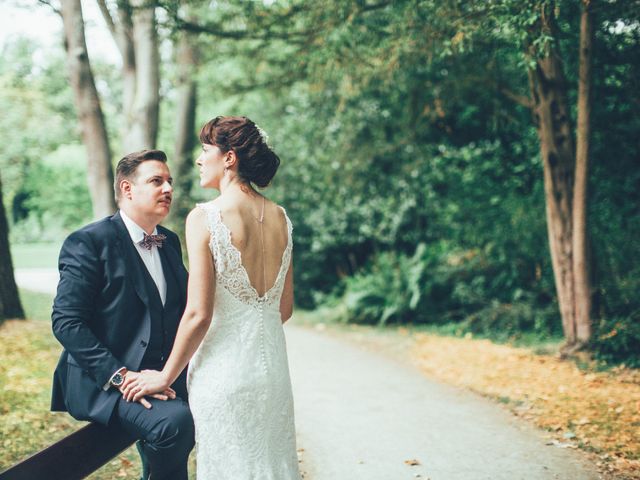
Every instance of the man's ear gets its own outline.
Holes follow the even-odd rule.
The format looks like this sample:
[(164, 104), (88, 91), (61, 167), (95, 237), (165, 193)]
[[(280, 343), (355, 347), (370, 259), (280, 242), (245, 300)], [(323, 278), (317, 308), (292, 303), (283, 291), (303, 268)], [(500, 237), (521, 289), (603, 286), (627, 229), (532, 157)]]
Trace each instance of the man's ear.
[(126, 198), (130, 200), (132, 198), (132, 194), (131, 191), (132, 185), (130, 181), (126, 179), (124, 179), (120, 182), (119, 186), (120, 192), (120, 197), (122, 198)]

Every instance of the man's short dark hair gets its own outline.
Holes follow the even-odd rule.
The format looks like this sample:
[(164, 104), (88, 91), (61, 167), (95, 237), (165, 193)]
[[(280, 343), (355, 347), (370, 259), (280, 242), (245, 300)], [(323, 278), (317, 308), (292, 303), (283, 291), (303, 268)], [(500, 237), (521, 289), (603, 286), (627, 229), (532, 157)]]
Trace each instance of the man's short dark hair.
[(116, 201), (120, 200), (120, 183), (125, 179), (130, 180), (134, 178), (138, 166), (145, 161), (154, 160), (166, 163), (167, 159), (165, 152), (158, 150), (143, 150), (141, 151), (131, 153), (123, 157), (117, 164), (114, 185), (114, 189)]

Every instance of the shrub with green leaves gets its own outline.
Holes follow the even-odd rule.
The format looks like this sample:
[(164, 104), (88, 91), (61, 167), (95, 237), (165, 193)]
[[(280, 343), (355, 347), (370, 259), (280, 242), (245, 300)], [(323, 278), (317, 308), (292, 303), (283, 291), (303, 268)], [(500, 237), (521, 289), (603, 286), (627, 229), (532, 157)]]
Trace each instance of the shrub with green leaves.
[(402, 323), (412, 321), (420, 305), (424, 295), (422, 284), (428, 265), (424, 260), (425, 244), (420, 244), (412, 257), (407, 256), (393, 252), (385, 252), (378, 255), (367, 270), (345, 279), (345, 290), (341, 300), (344, 306), (345, 320), (361, 323), (384, 325), (388, 322)]
[(609, 363), (615, 363), (622, 362), (631, 367), (640, 368), (640, 360), (639, 356), (640, 348), (640, 312), (635, 312), (635, 314), (627, 318), (620, 318), (602, 319), (594, 325), (594, 334), (591, 346), (597, 358)]
[(344, 290), (338, 297), (336, 311), (341, 320), (359, 323), (383, 325), (387, 323), (436, 324), (460, 322), (460, 331), (495, 337), (503, 340), (517, 338), (524, 333), (531, 332), (543, 336), (556, 335), (562, 333), (556, 305), (529, 292), (517, 289), (508, 292), (511, 297), (500, 291), (501, 284), (490, 281), (496, 267), (482, 251), (457, 249), (444, 241), (429, 245), (422, 242), (411, 256), (394, 252), (384, 252), (375, 256), (365, 268), (344, 280)]

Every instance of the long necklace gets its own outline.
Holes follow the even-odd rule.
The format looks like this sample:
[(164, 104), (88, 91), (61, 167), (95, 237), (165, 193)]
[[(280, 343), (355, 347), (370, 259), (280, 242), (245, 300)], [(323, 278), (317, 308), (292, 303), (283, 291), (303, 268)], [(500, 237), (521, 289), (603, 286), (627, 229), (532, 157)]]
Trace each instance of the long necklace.
[(267, 291), (266, 280), (266, 265), (265, 254), (264, 231), (264, 220), (265, 206), (266, 200), (264, 196), (263, 197), (262, 208), (260, 218), (252, 217), (260, 224), (261, 242), (262, 261), (263, 271), (263, 295), (265, 295)]

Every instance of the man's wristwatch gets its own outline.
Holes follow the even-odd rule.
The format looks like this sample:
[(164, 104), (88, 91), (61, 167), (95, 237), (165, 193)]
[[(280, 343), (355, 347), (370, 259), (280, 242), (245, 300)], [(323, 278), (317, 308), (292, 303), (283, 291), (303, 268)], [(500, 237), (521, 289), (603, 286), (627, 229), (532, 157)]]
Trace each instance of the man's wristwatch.
[(118, 388), (123, 384), (127, 371), (125, 367), (115, 373), (112, 377), (110, 381), (110, 384), (115, 387)]

